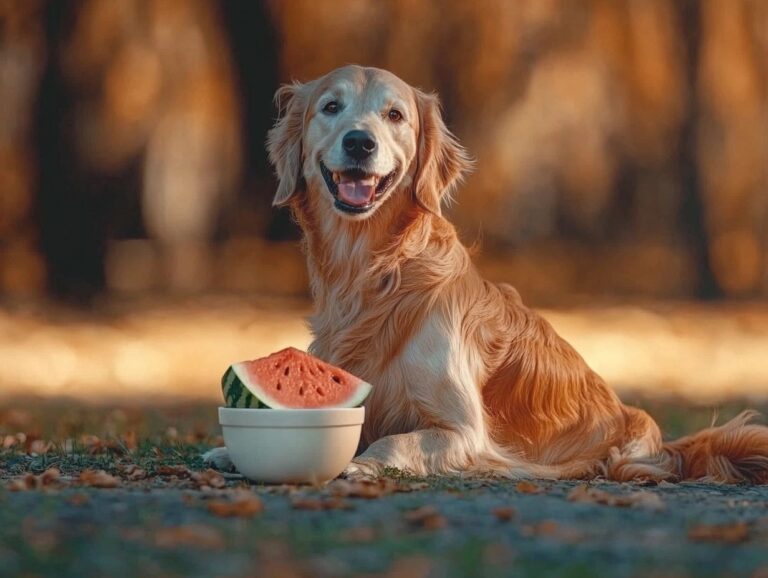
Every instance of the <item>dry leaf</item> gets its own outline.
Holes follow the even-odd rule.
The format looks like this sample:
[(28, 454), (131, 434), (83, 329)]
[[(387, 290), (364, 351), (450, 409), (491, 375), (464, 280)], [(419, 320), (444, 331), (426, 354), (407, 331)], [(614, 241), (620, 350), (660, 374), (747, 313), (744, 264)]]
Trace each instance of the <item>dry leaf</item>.
[(525, 536), (553, 536), (558, 532), (560, 528), (558, 524), (551, 520), (545, 520), (532, 525), (526, 525), (521, 528), (521, 534)]
[(523, 480), (516, 484), (516, 490), (521, 493), (532, 494), (536, 494), (541, 493), (544, 491), (541, 487), (534, 483), (527, 480)]
[(338, 479), (333, 481), (326, 486), (326, 491), (334, 495), (344, 497), (352, 497), (368, 499), (375, 499), (392, 493), (409, 492), (422, 490), (430, 486), (425, 482), (420, 482), (400, 483), (388, 478), (381, 478), (377, 480), (364, 480), (354, 481), (343, 479)]
[(9, 481), (6, 485), (6, 490), (14, 492), (21, 491), (25, 491), (29, 489), (26, 482), (24, 478), (18, 478)]
[(372, 526), (359, 526), (357, 527), (350, 528), (341, 532), (340, 539), (345, 542), (364, 543), (373, 542), (376, 538), (376, 532)]
[(183, 465), (161, 465), (156, 468), (155, 471), (158, 475), (163, 476), (176, 476), (180, 478), (189, 477), (191, 473), (187, 467)]
[(88, 503), (90, 499), (87, 494), (76, 493), (78, 494), (73, 494), (66, 499), (67, 503), (73, 506), (82, 506)]
[(202, 472), (190, 472), (190, 477), (201, 489), (205, 487), (219, 489), (226, 486), (226, 479), (213, 469), (208, 469)]
[(390, 484), (388, 480), (372, 481), (352, 481), (339, 479), (332, 482), (327, 486), (327, 490), (333, 495), (345, 497), (355, 497), (369, 499), (373, 499), (378, 498), (384, 495)]
[(155, 546), (162, 548), (169, 548), (190, 547), (206, 549), (222, 549), (225, 545), (225, 541), (220, 532), (211, 527), (199, 524), (189, 524), (191, 525), (169, 527), (158, 529), (155, 534), (154, 539)]
[(404, 514), (404, 518), (412, 525), (427, 530), (435, 530), (443, 528), (447, 525), (447, 521), (445, 517), (441, 515), (435, 507), (431, 506), (425, 506), (409, 511)]
[(743, 542), (749, 540), (749, 527), (745, 521), (735, 522), (736, 523), (714, 525), (702, 524), (693, 527), (689, 530), (688, 535), (689, 540), (695, 541), (714, 542), (737, 543)]
[(61, 473), (59, 469), (55, 467), (50, 467), (43, 472), (39, 477), (42, 486), (49, 486), (58, 483), (60, 479)]
[(584, 485), (580, 485), (572, 490), (567, 497), (568, 500), (573, 502), (594, 503), (617, 507), (637, 507), (654, 511), (662, 511), (666, 509), (665, 504), (658, 495), (647, 491), (641, 491), (623, 495), (611, 493)]
[(263, 511), (263, 503), (257, 496), (250, 492), (245, 491), (236, 493), (234, 499), (229, 501), (223, 500), (213, 500), (208, 503), (208, 511), (213, 514), (220, 517), (240, 517), (249, 518)]
[(28, 451), (31, 454), (35, 454), (39, 455), (48, 453), (53, 447), (53, 443), (48, 441), (38, 439), (33, 441), (29, 444)]
[(512, 520), (516, 517), (517, 511), (512, 507), (498, 507), (493, 510), (494, 515), (500, 522), (508, 522)]
[(666, 506), (660, 496), (654, 493), (645, 491), (635, 492), (625, 497), (630, 501), (630, 506), (658, 512), (666, 510)]
[(584, 534), (573, 527), (560, 525), (554, 521), (550, 520), (544, 520), (535, 524), (521, 527), (520, 531), (521, 535), (528, 537), (537, 537), (541, 536), (554, 538), (569, 543), (575, 543), (583, 540)]
[(93, 487), (100, 488), (114, 488), (120, 485), (120, 481), (119, 478), (113, 476), (102, 470), (97, 471), (88, 469), (80, 473), (79, 480), (82, 484)]
[(36, 489), (42, 486), (41, 480), (38, 477), (31, 473), (28, 473), (23, 477), (23, 481), (27, 489)]
[(37, 476), (31, 473), (27, 473), (23, 477), (14, 479), (10, 481), (6, 484), (6, 488), (10, 491), (23, 491), (36, 489), (53, 485), (57, 483), (60, 477), (60, 471), (55, 466), (47, 469), (41, 474)]
[(134, 464), (128, 464), (120, 468), (121, 473), (129, 480), (135, 481), (147, 478), (147, 472), (143, 469)]

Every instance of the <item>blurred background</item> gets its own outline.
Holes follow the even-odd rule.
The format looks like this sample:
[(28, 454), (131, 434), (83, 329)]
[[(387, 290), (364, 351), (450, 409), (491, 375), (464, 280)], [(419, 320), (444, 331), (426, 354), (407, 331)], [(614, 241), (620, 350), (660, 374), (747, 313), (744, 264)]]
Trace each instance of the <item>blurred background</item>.
[(265, 134), (277, 115), (271, 97), (281, 82), (310, 79), (350, 62), (388, 68), (411, 84), (440, 93), (448, 123), (478, 162), (448, 213), (467, 243), (481, 242), (477, 263), (487, 277), (516, 284), (526, 302), (539, 308), (609, 381), (626, 392), (689, 396), (692, 401), (768, 395), (768, 2), (761, 0), (487, 0), (476, 2), (457, 0), (251, 0), (0, 0), (0, 392), (81, 397), (187, 395), (218, 398), (217, 379), (231, 361), (262, 355), (287, 345), (306, 347), (310, 337), (302, 319), (310, 307), (298, 231), (287, 212), (270, 208), (275, 181), (264, 150)]

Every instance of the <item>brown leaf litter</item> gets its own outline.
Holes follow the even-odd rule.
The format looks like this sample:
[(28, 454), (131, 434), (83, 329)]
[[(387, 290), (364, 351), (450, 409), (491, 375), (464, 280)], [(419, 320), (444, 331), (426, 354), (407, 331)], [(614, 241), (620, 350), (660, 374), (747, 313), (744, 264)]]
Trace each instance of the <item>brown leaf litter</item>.
[(667, 507), (658, 495), (647, 491), (640, 491), (627, 494), (615, 494), (585, 485), (580, 485), (569, 492), (567, 499), (572, 502), (601, 504), (616, 507), (633, 507), (645, 509), (653, 511), (664, 511)]

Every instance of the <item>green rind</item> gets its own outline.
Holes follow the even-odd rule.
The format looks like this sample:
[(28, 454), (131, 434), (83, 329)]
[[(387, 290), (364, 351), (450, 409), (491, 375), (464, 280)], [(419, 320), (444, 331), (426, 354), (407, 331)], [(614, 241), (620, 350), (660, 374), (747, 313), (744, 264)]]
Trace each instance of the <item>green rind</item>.
[(242, 381), (237, 375), (232, 366), (229, 367), (222, 378), (222, 391), (226, 406), (234, 408), (260, 408), (267, 407), (259, 401), (249, 388)]

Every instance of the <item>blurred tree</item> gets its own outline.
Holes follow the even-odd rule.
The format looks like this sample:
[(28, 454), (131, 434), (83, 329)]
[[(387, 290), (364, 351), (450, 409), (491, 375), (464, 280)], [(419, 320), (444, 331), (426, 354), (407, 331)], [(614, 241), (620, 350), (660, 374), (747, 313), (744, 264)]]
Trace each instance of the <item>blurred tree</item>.
[[(287, 211), (274, 211), (270, 204), (274, 183), (263, 141), (276, 113), (270, 99), (279, 82), (311, 79), (350, 61), (387, 68), (422, 89), (439, 91), (449, 124), (479, 163), (458, 196), (450, 216), (471, 240), (481, 230), (487, 256), (498, 254), (498, 273), (535, 295), (561, 296), (572, 292), (677, 297), (751, 297), (768, 295), (768, 2), (761, 0), (536, 0), (467, 2), (463, 0), (259, 0), (254, 2), (191, 0), (83, 0), (72, 2), (5, 0), (0, 9), (0, 292), (19, 294), (38, 292), (47, 280), (53, 295), (86, 301), (108, 287), (200, 289), (215, 286), (228, 266), (218, 259), (261, 261), (263, 268), (298, 256), (264, 243), (298, 236)], [(260, 287), (256, 273), (233, 284), (239, 288)]]

